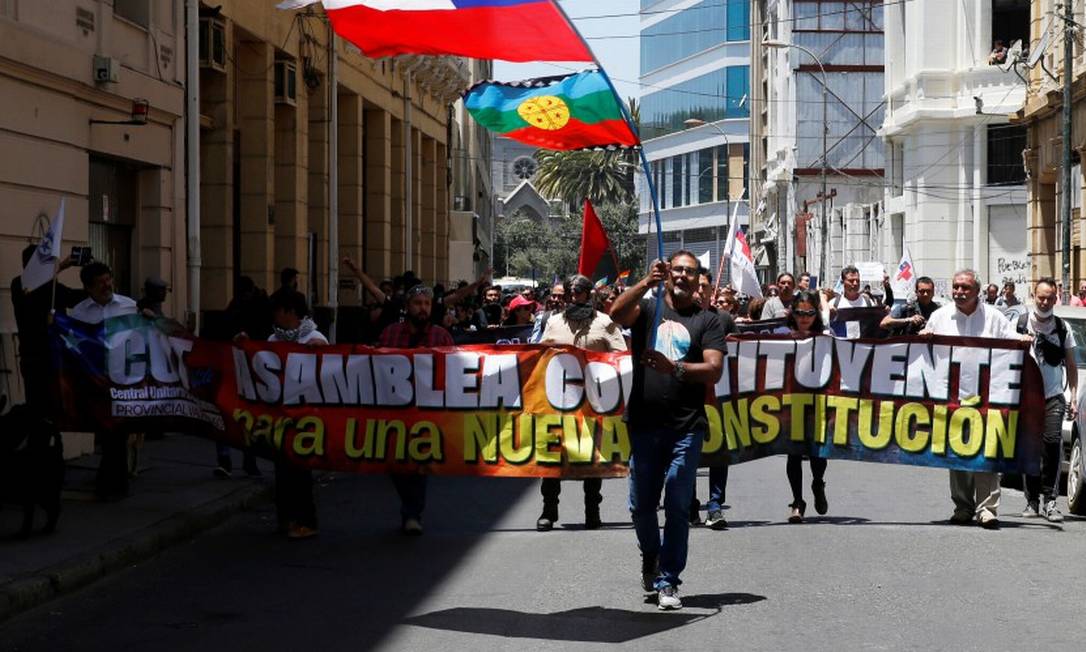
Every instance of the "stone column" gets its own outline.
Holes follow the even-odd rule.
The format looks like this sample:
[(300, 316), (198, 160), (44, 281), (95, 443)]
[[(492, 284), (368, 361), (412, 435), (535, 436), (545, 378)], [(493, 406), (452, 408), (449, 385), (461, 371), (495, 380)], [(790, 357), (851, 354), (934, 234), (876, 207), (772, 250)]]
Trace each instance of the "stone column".
[(421, 140), (421, 181), (419, 185), (421, 194), (419, 228), (420, 276), (428, 283), (434, 283), (444, 278), (437, 266), (436, 200), (437, 169), (436, 154), (436, 140), (424, 136)]
[(389, 276), (391, 272), (392, 220), (392, 146), (393, 122), (389, 113), (380, 109), (368, 109), (364, 111), (366, 216), (365, 233), (366, 256), (364, 269), (377, 281)]
[(389, 244), (390, 274), (399, 274), (405, 271), (405, 218), (404, 214), (405, 204), (405, 174), (406, 162), (405, 155), (404, 124), (402, 120), (391, 118), (390, 168), (391, 178), (389, 215), (390, 219), (390, 240)]
[(274, 186), (275, 208), (273, 271), (290, 266), (301, 271), (298, 288), (308, 297), (310, 284), (308, 246), (308, 101), (305, 95), (305, 86), (299, 78), (296, 84), (300, 94), (294, 107), (285, 103), (275, 104), (275, 171)]
[[(446, 285), (455, 279), (450, 278), (449, 263), (449, 222), (450, 218), (449, 209), (449, 195), (447, 157), (447, 144), (437, 142), (435, 148), (435, 279), (446, 281)], [(470, 282), (476, 279), (466, 279)]]
[(237, 111), (239, 121), (241, 169), (240, 188), (240, 220), (241, 258), (239, 265), (242, 274), (250, 276), (258, 286), (272, 290), (278, 287), (278, 277), (274, 259), (274, 140), (273, 82), (274, 50), (270, 44), (258, 40), (239, 44), (235, 51), (238, 72), (240, 79), (238, 86), (239, 100)]
[[(212, 127), (201, 131), (200, 214), (201, 258), (201, 290), (200, 305), (202, 310), (220, 310), (225, 308), (233, 295), (234, 272), (237, 261), (233, 261), (234, 225), (234, 206), (235, 111), (235, 66), (227, 66), (224, 73), (208, 70), (202, 72), (200, 80), (201, 112), (210, 118)], [(226, 21), (226, 43), (233, 43), (233, 22)]]
[(139, 227), (136, 231), (139, 249), (135, 267), (142, 274), (134, 280), (133, 291), (134, 299), (138, 296), (145, 278), (152, 276), (159, 277), (172, 285), (176, 280), (172, 276), (173, 258), (171, 226), (174, 219), (173, 202), (172, 176), (166, 168), (143, 168), (138, 174), (139, 186)]
[(308, 230), (315, 234), (317, 253), (315, 283), (317, 290), (315, 303), (321, 304), (327, 303), (328, 237), (328, 215), (329, 197), (328, 192), (329, 168), (328, 164), (329, 148), (329, 113), (327, 78), (323, 78), (321, 85), (308, 95), (308, 166), (307, 171), (308, 195)]
[[(339, 250), (337, 259), (349, 254), (355, 261), (361, 261), (364, 255), (363, 230), (363, 191), (364, 160), (363, 101), (359, 95), (345, 91), (338, 96), (338, 146)], [(345, 271), (341, 278), (340, 305), (359, 305), (361, 296), (359, 287), (343, 289), (342, 281), (353, 278)]]

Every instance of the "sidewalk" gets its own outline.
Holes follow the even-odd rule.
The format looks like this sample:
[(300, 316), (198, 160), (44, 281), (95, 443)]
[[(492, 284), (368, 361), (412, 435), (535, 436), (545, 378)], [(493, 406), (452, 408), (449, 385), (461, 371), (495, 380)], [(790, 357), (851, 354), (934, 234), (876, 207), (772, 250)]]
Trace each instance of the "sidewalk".
[(0, 622), (17, 613), (88, 584), (112, 572), (148, 558), (171, 545), (217, 525), (230, 516), (272, 495), (273, 467), (269, 461), (260, 460), (264, 479), (250, 479), (240, 471), (241, 453), (234, 450), (235, 473), (232, 480), (214, 478), (215, 446), (209, 439), (171, 433), (161, 440), (147, 441), (141, 453), (139, 476), (131, 481), (130, 497), (116, 502), (95, 502), (93, 495), (94, 472), (98, 464), (98, 456), (87, 456), (68, 461), (62, 510), (57, 530), (52, 536), (39, 533), (46, 517), (40, 509), (36, 512), (34, 534), (24, 541), (16, 538), (22, 520), (22, 509), (7, 505), (0, 507)]

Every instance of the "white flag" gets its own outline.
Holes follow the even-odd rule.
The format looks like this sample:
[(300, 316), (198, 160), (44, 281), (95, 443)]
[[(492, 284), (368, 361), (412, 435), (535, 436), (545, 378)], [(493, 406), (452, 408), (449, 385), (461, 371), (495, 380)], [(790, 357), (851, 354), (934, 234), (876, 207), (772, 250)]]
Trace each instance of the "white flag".
[(702, 255), (697, 256), (700, 266), (704, 269), (708, 270), (710, 263), (710, 250), (706, 250)]
[(56, 264), (61, 254), (62, 238), (65, 210), (65, 201), (62, 197), (59, 212), (21, 274), (23, 290), (29, 292), (43, 285), (53, 279), (56, 269)]
[(733, 215), (732, 224), (726, 246), (726, 251), (730, 257), (731, 282), (736, 291), (752, 297), (763, 297), (750, 248), (743, 232), (739, 228), (737, 208)]
[(915, 287), (916, 275), (908, 248), (904, 247), (903, 254), (900, 263), (891, 280), (891, 284), (895, 297), (906, 299)]

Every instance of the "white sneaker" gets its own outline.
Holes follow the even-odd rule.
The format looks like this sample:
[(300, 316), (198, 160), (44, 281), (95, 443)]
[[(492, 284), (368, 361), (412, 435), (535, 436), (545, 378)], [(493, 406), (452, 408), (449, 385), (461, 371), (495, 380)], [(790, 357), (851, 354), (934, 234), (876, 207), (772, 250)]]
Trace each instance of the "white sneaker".
[(682, 603), (678, 596), (678, 590), (674, 587), (670, 585), (664, 585), (658, 592), (657, 597), (659, 610), (677, 610), (682, 608)]
[(402, 529), (402, 533), (406, 535), (418, 536), (424, 532), (420, 521), (415, 518), (408, 518), (403, 522)]
[(1063, 516), (1057, 507), (1055, 500), (1046, 501), (1043, 511), (1044, 517), (1050, 522), (1054, 523), (1064, 521)]

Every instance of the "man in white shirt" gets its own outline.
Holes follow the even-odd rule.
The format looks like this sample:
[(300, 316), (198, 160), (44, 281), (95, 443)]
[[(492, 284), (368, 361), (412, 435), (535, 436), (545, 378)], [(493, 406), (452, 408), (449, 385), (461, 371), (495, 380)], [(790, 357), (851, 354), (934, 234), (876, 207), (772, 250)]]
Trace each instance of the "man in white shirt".
[[(878, 305), (872, 298), (860, 291), (860, 275), (858, 269), (851, 264), (842, 269), (841, 274), (843, 293), (831, 302), (828, 307), (828, 314), (824, 316), (826, 323), (836, 322), (838, 309), (874, 307)], [(856, 320), (846, 322), (846, 339), (859, 339), (863, 334), (863, 322)]]
[[(980, 301), (980, 285), (975, 271), (964, 269), (954, 274), (952, 288), (952, 303), (938, 309), (933, 313), (923, 333), (965, 337), (981, 337), (1007, 339), (1020, 339), (1012, 325), (999, 309)], [(950, 470), (951, 496), (956, 508), (949, 522), (955, 524), (970, 524), (975, 517), (981, 526), (987, 529), (998, 529), (997, 511), (1000, 498), (1000, 478), (998, 473), (987, 473)], [(972, 398), (968, 393), (977, 389), (979, 369), (971, 369), (968, 374), (963, 366), (959, 383), (961, 400)]]
[(763, 308), (762, 319), (770, 319), (787, 317), (790, 312), (796, 286), (795, 280), (792, 274), (788, 272), (783, 272), (778, 275), (776, 282), (778, 289), (778, 295), (768, 299)]
[[(70, 310), (70, 316), (79, 321), (90, 324), (99, 324), (110, 318), (137, 313), (137, 304), (133, 299), (113, 292), (112, 272), (108, 265), (100, 262), (93, 262), (80, 269), (80, 280), (89, 296)], [(96, 477), (96, 493), (99, 498), (119, 498), (128, 494), (128, 483), (127, 434), (113, 431), (102, 431), (95, 434), (101, 447), (101, 459)]]
[[(1053, 311), (1056, 301), (1056, 281), (1051, 278), (1043, 278), (1037, 282), (1034, 292), (1035, 308), (1029, 313), (1012, 321), (1018, 333), (1031, 335), (1035, 339), (1031, 352), (1041, 372), (1046, 400), (1040, 475), (1027, 475), (1024, 483), (1027, 505), (1022, 517), (1044, 516), (1049, 522), (1061, 522), (1063, 518), (1056, 505), (1062, 457), (1062, 430), (1065, 411), (1073, 420), (1076, 416), (1077, 368), (1074, 353), (1076, 344), (1074, 333)], [(1071, 401), (1069, 405), (1064, 394), (1065, 375)]]

